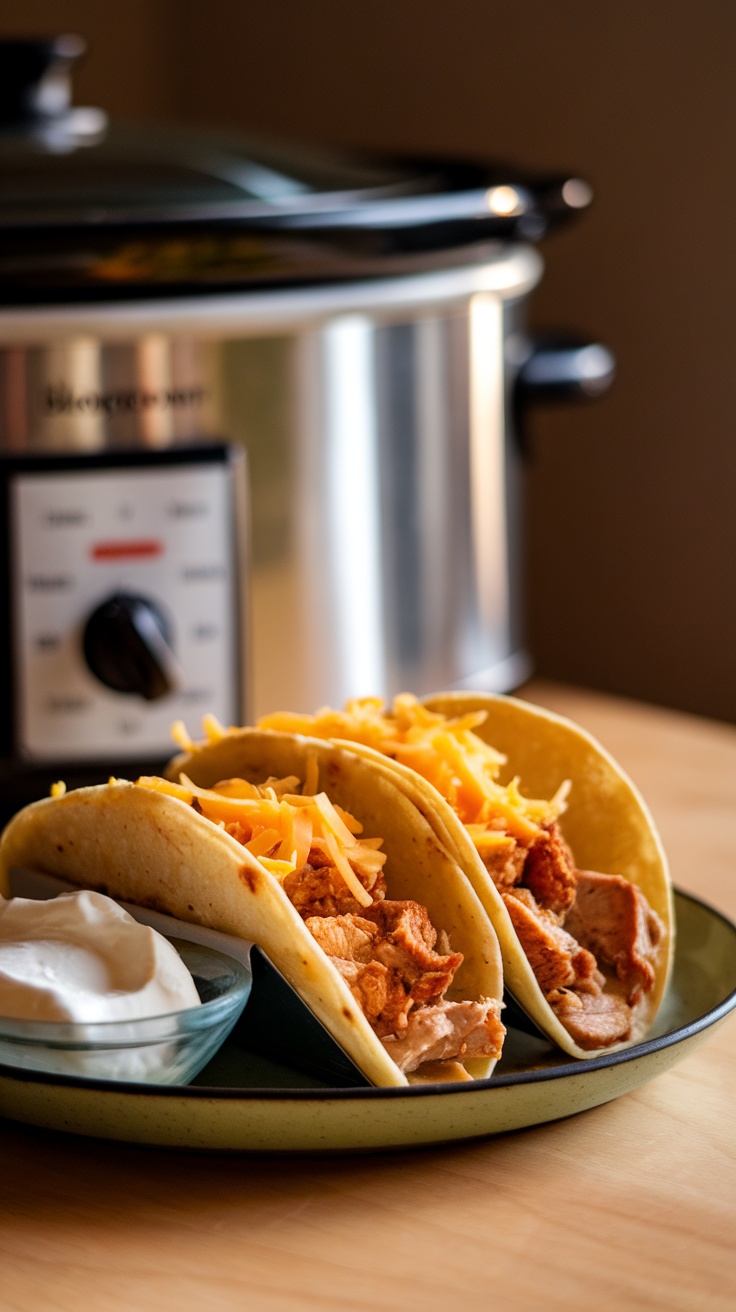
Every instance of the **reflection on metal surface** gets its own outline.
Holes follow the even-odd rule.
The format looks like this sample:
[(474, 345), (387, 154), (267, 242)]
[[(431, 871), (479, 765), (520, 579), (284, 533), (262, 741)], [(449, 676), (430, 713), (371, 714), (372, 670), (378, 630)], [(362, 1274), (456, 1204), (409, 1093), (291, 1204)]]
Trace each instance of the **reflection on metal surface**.
[[(54, 345), (46, 352), (35, 352), (29, 361), (32, 377), (31, 387), (37, 410), (31, 419), (30, 432), (31, 444), (46, 450), (61, 451), (67, 449), (96, 451), (105, 446), (104, 416), (94, 402), (101, 389), (101, 345), (94, 337), (78, 337)], [(77, 404), (68, 404), (69, 398), (77, 399)]]
[(523, 199), (515, 188), (507, 185), (491, 187), (486, 194), (486, 205), (491, 212), (502, 216), (512, 216), (522, 213), (526, 207)]
[(562, 188), (562, 197), (566, 204), (572, 208), (586, 208), (591, 202), (593, 198), (593, 187), (583, 179), (571, 178), (566, 181)]
[[(170, 343), (163, 334), (148, 334), (140, 340), (137, 355), (137, 386), (142, 397), (161, 398), (170, 393), (172, 385)], [(151, 447), (169, 446), (173, 435), (172, 408), (160, 403), (156, 404), (142, 404), (140, 416), (140, 428), (144, 444)]]
[(451, 412), (450, 379), (446, 365), (446, 326), (442, 320), (434, 318), (419, 321), (414, 329), (416, 353), (414, 379), (416, 432), (420, 439), (416, 462), (416, 503), (417, 537), (416, 560), (417, 582), (403, 605), (412, 604), (418, 609), (414, 650), (408, 653), (416, 670), (401, 670), (413, 681), (406, 686), (415, 686), (418, 663), (423, 659), (429, 662), (445, 661), (448, 638), (453, 641), (452, 626), (448, 624), (447, 603), (453, 592), (452, 577), (453, 554), (457, 549), (457, 541), (451, 545), (451, 482), (448, 476), (449, 437), (448, 418)]
[(373, 343), (374, 330), (369, 320), (356, 315), (332, 321), (323, 334), (325, 393), (324, 429), (326, 497), (323, 509), (328, 527), (328, 550), (325, 564), (330, 586), (330, 604), (342, 686), (334, 689), (338, 702), (349, 696), (385, 693), (384, 637), (380, 574), (381, 509), (378, 498)]
[(505, 468), (505, 450), (503, 344), (503, 306), (497, 298), (485, 294), (472, 297), (470, 308), (470, 418), (471, 510), (478, 611), (499, 660), (504, 656), (503, 646), (508, 628), (509, 611)]

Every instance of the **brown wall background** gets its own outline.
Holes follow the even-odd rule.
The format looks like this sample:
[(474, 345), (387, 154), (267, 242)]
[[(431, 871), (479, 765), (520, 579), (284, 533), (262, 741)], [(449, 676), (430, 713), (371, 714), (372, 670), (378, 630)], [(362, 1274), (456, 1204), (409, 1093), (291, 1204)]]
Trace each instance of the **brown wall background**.
[(572, 169), (594, 182), (597, 200), (585, 218), (541, 244), (548, 270), (533, 302), (533, 324), (578, 329), (611, 345), (620, 370), (612, 392), (594, 404), (538, 412), (532, 419), (533, 448), (527, 487), (529, 632), (538, 673), (736, 721), (736, 418), (734, 369), (736, 178), (733, 161), (736, 120), (736, 7), (731, 0), (449, 0), (274, 0), (259, 5), (232, 0), (133, 0), (115, 7), (89, 0), (4, 0), (0, 34), (77, 30), (87, 38), (91, 51), (76, 77), (76, 103), (101, 104), (117, 117), (196, 121), (339, 145), (482, 153), (531, 167)]

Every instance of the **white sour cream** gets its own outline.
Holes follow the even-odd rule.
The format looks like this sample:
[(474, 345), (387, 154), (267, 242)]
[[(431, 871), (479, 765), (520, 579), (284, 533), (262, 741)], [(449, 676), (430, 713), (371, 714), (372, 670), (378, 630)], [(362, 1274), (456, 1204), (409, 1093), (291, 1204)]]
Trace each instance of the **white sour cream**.
[(152, 928), (139, 924), (131, 915), (104, 894), (86, 890), (57, 896), (49, 901), (0, 897), (0, 1015), (9, 1018), (89, 1024), (157, 1016), (199, 1005), (200, 1001), (192, 976), (171, 944)]

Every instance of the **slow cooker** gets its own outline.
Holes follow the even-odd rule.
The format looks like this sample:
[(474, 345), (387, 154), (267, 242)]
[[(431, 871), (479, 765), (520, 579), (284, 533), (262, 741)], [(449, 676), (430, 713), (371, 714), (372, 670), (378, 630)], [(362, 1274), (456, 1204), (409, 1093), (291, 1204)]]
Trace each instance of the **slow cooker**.
[(0, 49), (0, 456), (6, 528), (0, 598), (9, 637), (0, 723), (0, 773), (7, 796), (24, 801), (63, 769), (74, 780), (163, 761), (170, 754), (170, 722), (182, 717), (194, 731), (207, 711), (228, 722), (283, 706), (307, 710), (357, 695), (467, 687), (509, 690), (530, 671), (523, 626), (520, 414), (534, 397), (597, 395), (614, 376), (611, 352), (587, 339), (532, 339), (525, 328), (527, 302), (544, 269), (535, 242), (590, 202), (592, 189), (578, 177), (534, 175), (479, 161), (351, 158), (194, 132), (109, 126), (102, 111), (72, 107), (68, 72), (83, 43), (66, 38), (10, 43)]

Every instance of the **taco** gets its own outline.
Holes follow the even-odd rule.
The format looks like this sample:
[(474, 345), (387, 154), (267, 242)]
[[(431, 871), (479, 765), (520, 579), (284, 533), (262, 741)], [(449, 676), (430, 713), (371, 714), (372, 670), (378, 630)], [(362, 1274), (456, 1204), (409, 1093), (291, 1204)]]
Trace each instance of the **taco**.
[(154, 777), (81, 789), (34, 803), (12, 818), (0, 841), (0, 885), (11, 866), (27, 867), (256, 942), (365, 1076), (375, 1085), (404, 1085), (413, 1081), (469, 1079), (489, 1075), (502, 1049), (502, 971), (498, 941), (467, 878), (428, 822), (388, 773), (346, 748), (280, 734), (245, 731), (192, 754), (176, 782)]
[[(668, 865), (652, 817), (629, 777), (593, 737), (568, 720), (518, 699), (487, 694), (447, 693), (419, 701), (408, 693), (398, 696), (389, 710), (376, 698), (351, 701), (343, 711), (322, 710), (315, 717), (278, 713), (263, 718), (261, 727), (350, 741), (371, 760), (384, 760), (402, 786), (408, 789), (443, 843), (454, 851), (495, 927), (501, 946), (506, 987), (538, 1027), (571, 1056), (588, 1058), (638, 1043), (650, 1029), (666, 987), (673, 954), (674, 926)], [(417, 776), (424, 791), (424, 806), (416, 794)]]

